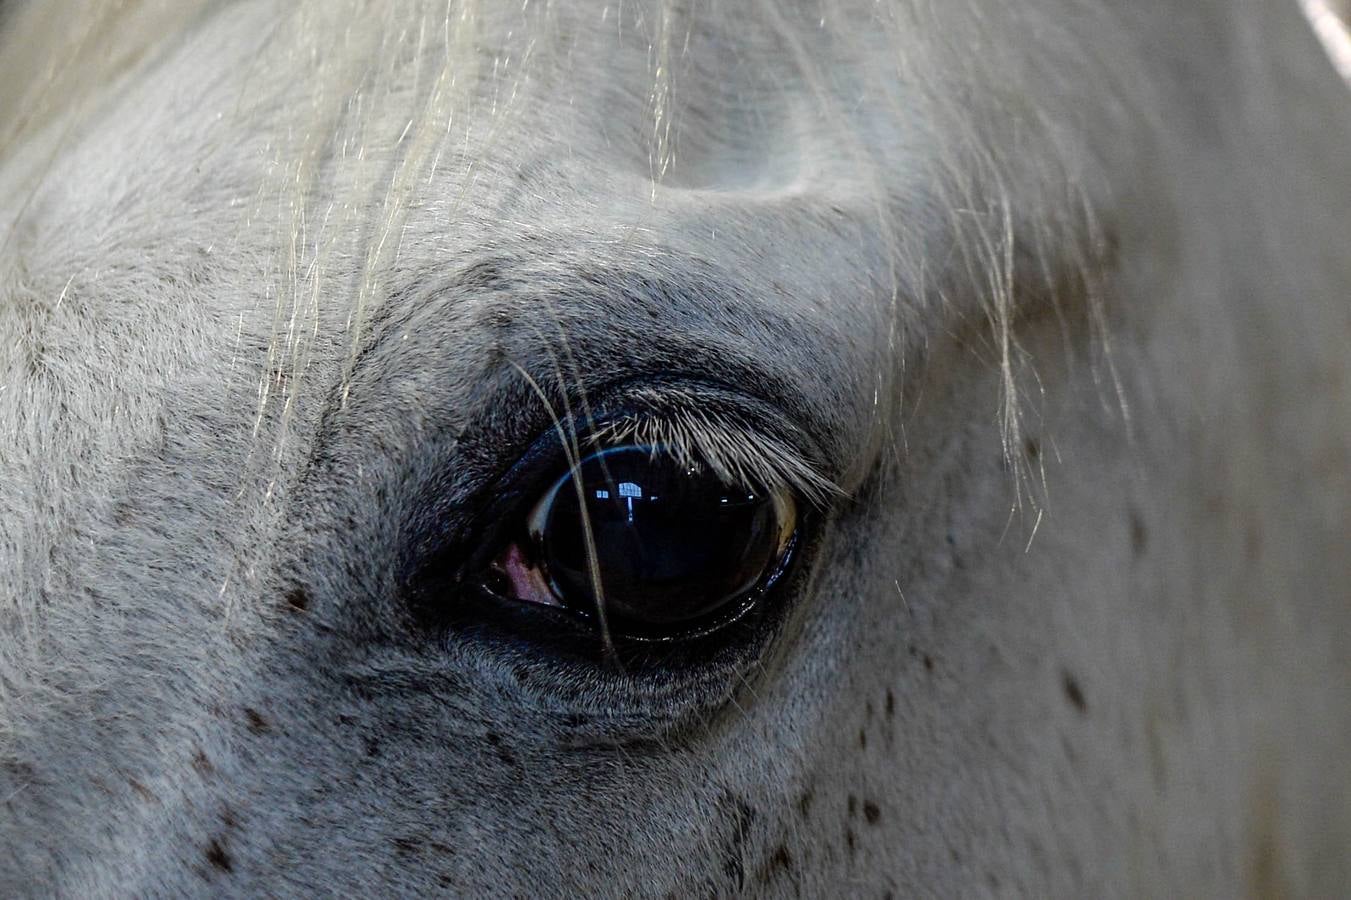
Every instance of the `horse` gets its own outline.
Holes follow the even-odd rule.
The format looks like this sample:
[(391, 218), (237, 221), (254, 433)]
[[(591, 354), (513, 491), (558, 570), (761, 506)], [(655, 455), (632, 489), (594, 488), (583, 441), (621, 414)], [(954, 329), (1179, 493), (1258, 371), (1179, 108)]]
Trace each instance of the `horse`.
[(711, 0), (293, 0), (49, 0), (0, 4), (0, 842), (0, 885), (7, 896), (450, 894), (472, 896), (1334, 896), (1351, 883), (1351, 584), (1348, 369), (1351, 100), (1334, 64), (1346, 33), (1328, 4), (1294, 2)]

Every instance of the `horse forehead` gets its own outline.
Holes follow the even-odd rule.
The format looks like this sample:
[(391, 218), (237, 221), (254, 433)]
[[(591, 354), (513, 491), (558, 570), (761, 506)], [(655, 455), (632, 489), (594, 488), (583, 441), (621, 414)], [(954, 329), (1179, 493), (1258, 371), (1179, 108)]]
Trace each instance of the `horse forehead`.
[[(563, 65), (544, 51), (517, 75), (506, 61), (532, 45), (518, 19), (500, 12), (483, 17), (475, 50), (492, 64), (433, 45), (387, 66), (376, 80), (385, 96), (364, 97), (348, 71), (313, 66), (301, 50), (279, 46), (277, 11), (247, 3), (195, 33), (184, 49), (132, 85), (94, 135), (63, 156), (40, 201), (60, 208), (23, 245), (36, 270), (48, 274), (47, 294), (81, 298), (97, 292), (146, 306), (145, 328), (152, 345), (177, 329), (209, 332), (199, 352), (254, 328), (270, 328), (280, 272), (275, 248), (288, 244), (301, 265), (324, 265), (328, 281), (360, 293), (361, 242), (383, 244), (396, 227), (398, 252), (388, 257), (390, 281), (414, 279), (418, 270), (467, 267), (491, 245), (499, 256), (527, 260), (541, 284), (584, 263), (594, 268), (648, 263), (679, 281), (694, 260), (713, 260), (753, 281), (758, 294), (790, 306), (806, 294), (838, 293), (838, 303), (876, 293), (856, 283), (874, 275), (882, 251), (875, 245), (858, 253), (851, 268), (828, 258), (841, 242), (830, 230), (853, 230), (852, 243), (877, 236), (859, 222), (879, 215), (878, 193), (919, 197), (917, 166), (874, 167), (891, 179), (883, 186), (842, 165), (810, 87), (784, 66), (752, 22), (737, 37), (722, 29), (703, 43), (724, 51), (734, 36), (739, 52), (764, 56), (763, 64), (718, 65), (715, 79), (692, 64), (678, 94), (686, 138), (673, 162), (652, 135), (654, 98), (643, 92), (613, 87), (628, 70), (640, 84), (651, 76), (651, 35), (637, 27), (612, 33), (574, 12), (573, 28), (594, 36), (575, 43), (608, 48), (589, 55), (563, 40), (552, 52), (566, 55), (568, 80), (549, 74)], [(472, 85), (456, 96), (416, 98), (417, 83), (466, 68)], [(436, 129), (454, 121), (455, 129), (427, 135), (411, 112), (434, 106)], [(350, 321), (350, 310), (328, 301), (319, 313), (337, 330)], [(65, 310), (72, 327), (94, 321), (77, 302)], [(727, 107), (758, 106), (755, 128)], [(108, 147), (140, 165), (110, 167)], [(736, 127), (708, 128), (709, 110)]]
[[(74, 264), (108, 262), (120, 255), (167, 264), (186, 240), (220, 251), (225, 240), (271, 242), (305, 216), (304, 228), (314, 236), (327, 224), (369, 222), (378, 227), (390, 191), (411, 188), (445, 249), (454, 249), (447, 223), (454, 216), (469, 229), (512, 235), (544, 221), (576, 225), (601, 219), (631, 225), (650, 216), (642, 205), (661, 192), (687, 221), (706, 213), (734, 220), (766, 198), (803, 195), (839, 152), (838, 141), (800, 108), (821, 101), (783, 61), (749, 36), (736, 39), (736, 53), (764, 56), (732, 66), (686, 64), (687, 76), (666, 101), (623, 85), (651, 78), (651, 38), (638, 28), (610, 33), (598, 22), (583, 30), (598, 50), (584, 53), (567, 41), (522, 63), (530, 30), (508, 15), (485, 15), (472, 52), (428, 45), (408, 59), (315, 65), (302, 49), (286, 47), (276, 31), (301, 27), (267, 6), (244, 4), (215, 17), (174, 54), (129, 85), (89, 137), (63, 153), (39, 200), (58, 206), (66, 241), (35, 234), (28, 252)], [(834, 202), (866, 189), (841, 166), (828, 177)], [(400, 168), (434, 158), (431, 177), (421, 184), (399, 184)], [(423, 98), (419, 84), (439, 77), (457, 85)], [(104, 266), (104, 277), (141, 276), (130, 267)], [(679, 147), (652, 132), (660, 127), (680, 132)], [(442, 133), (418, 136), (425, 121)], [(130, 167), (111, 164), (122, 157), (139, 161)], [(705, 43), (727, 51), (726, 40)], [(351, 49), (380, 54), (379, 46)]]
[[(81, 416), (33, 425), (33, 444), (102, 445), (101, 459), (88, 458), (91, 485), (111, 475), (108, 466), (162, 437), (161, 407), (184, 377), (229, 371), (275, 331), (277, 262), (270, 245), (290, 237), (303, 256), (332, 233), (380, 218), (383, 199), (377, 191), (405, 151), (407, 102), (386, 116), (375, 101), (356, 113), (333, 103), (332, 84), (351, 86), (338, 73), (309, 70), (306, 54), (284, 50), (274, 40), (278, 13), (261, 4), (241, 4), (194, 32), (184, 47), (131, 83), (83, 139), (65, 146), (25, 212), (10, 255), (24, 263), (27, 301), (9, 310), (42, 333), (42, 349), (22, 365), (42, 367), (81, 357), (83, 365), (34, 384), (41, 406), (82, 410)], [(664, 212), (653, 214), (653, 145), (646, 134), (622, 131), (615, 122), (652, 123), (652, 97), (614, 86), (618, 70), (642, 82), (650, 73), (651, 36), (635, 28), (578, 41), (609, 49), (591, 56), (560, 44), (554, 52), (567, 52), (568, 83), (549, 79), (550, 59), (532, 63), (533, 79), (517, 80), (503, 61), (526, 46), (519, 23), (503, 14), (485, 16), (478, 37), (495, 62), (478, 65), (478, 86), (455, 112), (469, 118), (464, 135), (441, 135), (432, 153), (444, 153), (441, 181), (421, 190), (401, 225), (406, 259), (423, 268), (474, 250), (488, 236), (517, 245), (533, 231), (553, 233), (555, 246), (584, 246), (588, 265), (624, 264), (616, 247), (660, 233), (664, 272), (678, 278), (689, 257), (756, 260), (751, 272), (768, 277), (767, 248), (778, 242), (803, 250), (782, 257), (782, 273), (812, 271), (794, 216), (794, 203), (819, 210), (822, 202), (797, 180), (803, 160), (744, 151), (765, 133), (741, 127), (689, 152), (709, 178), (726, 180), (734, 191), (683, 190), (678, 176), (664, 192)], [(750, 25), (736, 42), (742, 53), (763, 55), (766, 66), (718, 67), (720, 79), (692, 78), (680, 95), (691, 122), (736, 94), (738, 72), (767, 72), (739, 85), (777, 83), (777, 97), (801, 97), (808, 91), (772, 62), (772, 46)], [(430, 47), (414, 59), (391, 63), (381, 88), (397, 96), (438, 66), (447, 49)], [(718, 222), (734, 227), (755, 219), (761, 246), (736, 248), (718, 237)], [(550, 267), (576, 266), (578, 254), (554, 253), (530, 259), (545, 281)], [(350, 310), (328, 303), (320, 313), (336, 331), (350, 319)], [(334, 226), (326, 233), (315, 220), (335, 209)], [(792, 117), (764, 103), (763, 118)], [(292, 158), (313, 170), (282, 171)], [(795, 294), (779, 291), (775, 303), (790, 304)], [(337, 252), (328, 261), (342, 280)], [(334, 136), (313, 139), (326, 126)], [(796, 153), (813, 150), (798, 140)]]

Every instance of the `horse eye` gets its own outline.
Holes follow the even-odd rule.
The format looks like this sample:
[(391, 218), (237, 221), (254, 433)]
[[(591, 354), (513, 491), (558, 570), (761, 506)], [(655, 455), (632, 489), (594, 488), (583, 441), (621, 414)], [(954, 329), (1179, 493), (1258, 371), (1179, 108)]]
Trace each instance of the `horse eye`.
[(736, 620), (752, 607), (785, 569), (797, 531), (796, 505), (789, 491), (763, 492), (726, 483), (703, 464), (681, 462), (661, 446), (622, 446), (596, 452), (555, 482), (539, 500), (525, 522), (525, 536), (509, 545), (491, 566), (498, 592), (524, 601), (565, 608), (581, 618), (594, 622), (603, 601), (607, 627), (620, 636), (642, 640), (662, 640), (707, 634)]

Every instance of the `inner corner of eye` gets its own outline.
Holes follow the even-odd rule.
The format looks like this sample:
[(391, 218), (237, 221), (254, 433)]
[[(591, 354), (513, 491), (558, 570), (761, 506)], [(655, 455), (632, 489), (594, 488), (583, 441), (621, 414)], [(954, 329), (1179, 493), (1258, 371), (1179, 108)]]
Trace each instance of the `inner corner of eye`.
[(493, 561), (490, 567), (490, 577), (496, 582), (499, 592), (521, 601), (547, 606), (563, 606), (551, 588), (540, 565), (533, 559), (530, 545), (514, 539), (507, 544)]

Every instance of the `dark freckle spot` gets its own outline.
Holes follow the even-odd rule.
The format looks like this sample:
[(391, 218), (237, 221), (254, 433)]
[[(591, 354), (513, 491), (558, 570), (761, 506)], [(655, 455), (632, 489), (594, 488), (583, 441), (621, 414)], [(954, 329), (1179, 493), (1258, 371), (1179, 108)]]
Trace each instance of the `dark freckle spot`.
[(753, 824), (756, 817), (755, 811), (742, 799), (726, 793), (719, 805), (725, 808), (727, 839), (722, 849), (721, 857), (723, 872), (734, 885), (739, 893), (745, 886), (745, 846), (750, 838)]
[(889, 688), (886, 693), (885, 702), (885, 712), (888, 717), (893, 716), (895, 711), (895, 698), (893, 693)]
[(367, 735), (363, 739), (365, 754), (368, 758), (377, 758), (380, 754), (380, 742), (378, 738)]
[(509, 766), (517, 766), (518, 762), (515, 756), (503, 745), (501, 737), (497, 734), (493, 732), (486, 732), (484, 737), (488, 745), (493, 749), (500, 760)]
[(866, 749), (867, 745), (867, 737), (865, 729), (860, 729), (858, 735), (858, 742), (860, 749)]
[(268, 732), (271, 728), (270, 724), (256, 709), (250, 708), (245, 708), (244, 713), (249, 730), (255, 734), (262, 734)]
[(232, 810), (227, 806), (222, 808), (219, 816), (222, 822), (229, 830), (238, 827), (238, 821)]
[(218, 840), (212, 839), (205, 849), (205, 856), (208, 862), (219, 871), (228, 872), (232, 871), (233, 863), (230, 856)]
[(1244, 546), (1246, 557), (1250, 560), (1255, 560), (1259, 558), (1262, 552), (1263, 540), (1260, 525), (1255, 523), (1251, 523), (1245, 532)]
[(302, 613), (308, 610), (311, 601), (308, 593), (304, 588), (296, 587), (288, 591), (285, 596), (285, 604), (292, 612)]
[[(500, 265), (496, 260), (489, 259), (475, 262), (463, 270), (457, 278), (458, 286), (482, 289), (489, 289), (499, 286), (504, 279)], [(508, 311), (498, 308), (491, 311), (490, 318), (505, 318), (510, 325), (510, 315)]]
[(1062, 678), (1062, 686), (1067, 700), (1082, 714), (1086, 714), (1087, 710), (1086, 698), (1077, 680), (1070, 673), (1064, 672)]
[(1147, 530), (1142, 517), (1137, 510), (1133, 509), (1130, 512), (1130, 537), (1132, 550), (1136, 557), (1143, 556), (1147, 547), (1148, 539)]
[(956, 541), (954, 533), (948, 532), (945, 537), (945, 540), (948, 545), (955, 545)]
[(858, 802), (857, 797), (851, 794), (847, 799), (847, 810), (848, 814), (851, 818), (857, 815)]
[(797, 808), (800, 816), (805, 819), (809, 818), (811, 806), (814, 799), (813, 793), (809, 790), (801, 794), (797, 803)]
[(922, 659), (923, 665), (926, 671), (933, 671), (934, 667), (934, 662), (931, 656), (927, 654), (925, 654)]
[(871, 801), (866, 801), (863, 806), (863, 811), (865, 819), (869, 825), (875, 825), (880, 818), (880, 810), (878, 806)]
[(871, 720), (874, 716), (874, 709), (872, 703), (868, 700), (865, 704), (865, 719)]
[(404, 858), (415, 856), (424, 856), (430, 853), (435, 853), (447, 856), (453, 856), (455, 852), (453, 848), (444, 843), (433, 840), (426, 840), (403, 837), (390, 838), (390, 843), (395, 849), (397, 855)]
[(141, 798), (147, 801), (154, 801), (157, 799), (153, 793), (145, 785), (135, 778), (128, 778), (128, 784)]
[(793, 862), (791, 854), (785, 845), (781, 843), (767, 859), (757, 872), (757, 881), (762, 885), (769, 885), (780, 873), (791, 874), (793, 867)]
[(1030, 437), (1025, 440), (1024, 449), (1025, 453), (1028, 458), (1034, 460), (1039, 458), (1041, 450), (1039, 442), (1035, 437)]
[(19, 761), (9, 760), (4, 760), (0, 762), (0, 769), (21, 780), (36, 780), (37, 776), (37, 771), (31, 764)]
[(847, 848), (851, 859), (856, 855), (856, 836), (851, 828), (846, 828), (845, 836)]
[(201, 748), (197, 748), (192, 759), (191, 764), (196, 771), (203, 775), (210, 775), (214, 770), (214, 766)]

